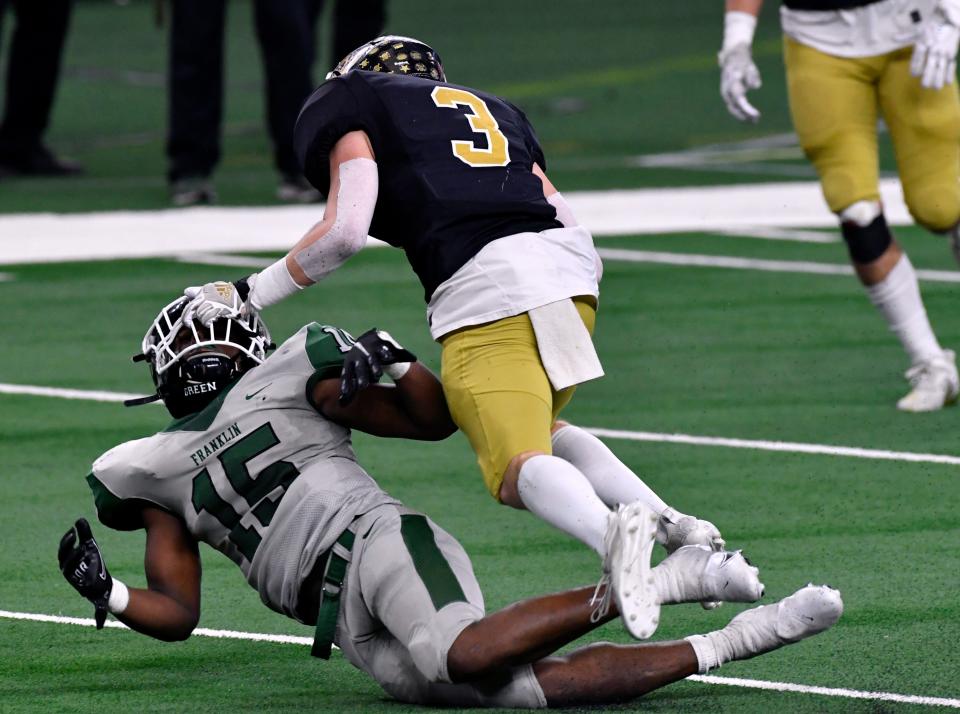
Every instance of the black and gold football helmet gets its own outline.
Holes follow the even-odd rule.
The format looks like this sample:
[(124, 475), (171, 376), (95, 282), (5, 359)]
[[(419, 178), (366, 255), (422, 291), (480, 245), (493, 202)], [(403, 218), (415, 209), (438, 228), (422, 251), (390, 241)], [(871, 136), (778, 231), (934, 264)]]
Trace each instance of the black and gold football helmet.
[(332, 71), (325, 76), (328, 80), (342, 75), (353, 70), (370, 71), (415, 76), (442, 82), (446, 80), (439, 54), (427, 44), (413, 38), (394, 35), (389, 35), (376, 38), (357, 48), (340, 61)]

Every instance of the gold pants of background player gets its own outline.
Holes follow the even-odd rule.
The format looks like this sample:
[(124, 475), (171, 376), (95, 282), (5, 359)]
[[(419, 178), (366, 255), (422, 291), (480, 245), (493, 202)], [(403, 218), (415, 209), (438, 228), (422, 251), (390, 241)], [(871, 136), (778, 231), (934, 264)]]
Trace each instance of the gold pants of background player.
[[(523, 314), (453, 332), (441, 338), (442, 352), (441, 377), (446, 398), (454, 420), (470, 441), (489, 491), (498, 501), (505, 470), (511, 459), (519, 453), (534, 450), (552, 454), (551, 428), (559, 413), (572, 397), (575, 387), (557, 391), (552, 388), (540, 358), (534, 331), (528, 314)], [(589, 332), (593, 333), (596, 311), (586, 299), (574, 298), (575, 305)]]
[(877, 129), (878, 114), (883, 116), (892, 139), (906, 203), (916, 222), (936, 232), (948, 230), (960, 220), (960, 102), (956, 80), (939, 90), (923, 89), (918, 78), (909, 75), (912, 46), (879, 56), (856, 58), (835, 57), (785, 38), (784, 53), (791, 113), (802, 148), (818, 172), (826, 201), (832, 211), (839, 212), (859, 200), (879, 200)]

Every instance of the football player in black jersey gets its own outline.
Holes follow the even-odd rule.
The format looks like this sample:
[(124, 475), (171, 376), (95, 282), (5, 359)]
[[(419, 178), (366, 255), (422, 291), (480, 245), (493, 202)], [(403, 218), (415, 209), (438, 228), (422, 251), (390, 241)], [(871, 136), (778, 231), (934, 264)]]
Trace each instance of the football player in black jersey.
[[(914, 268), (888, 228), (880, 203), (877, 139), (878, 113), (882, 115), (893, 142), (907, 206), (916, 222), (934, 232), (949, 234), (956, 257), (960, 260), (960, 108), (955, 67), (960, 31), (960, 0), (782, 0), (781, 19), (790, 107), (800, 144), (818, 172), (826, 202), (839, 219), (855, 271), (873, 303), (900, 340), (912, 364), (906, 373), (911, 389), (897, 404), (899, 409), (913, 412), (937, 410), (956, 401), (960, 387), (954, 351), (942, 349), (927, 318)], [(760, 74), (751, 57), (752, 39), (762, 0), (727, 0), (723, 46), (720, 55), (722, 95), (731, 114), (743, 121), (758, 121), (759, 113), (746, 98), (747, 91), (760, 87)]]
[[(639, 502), (657, 514), (656, 537), (670, 551), (687, 544), (723, 545), (714, 525), (672, 510), (590, 433), (556, 419), (579, 383), (603, 375), (591, 338), (597, 306), (601, 265), (588, 230), (578, 225), (565, 201), (545, 174), (546, 160), (532, 127), (520, 108), (495, 95), (447, 82), (440, 56), (431, 47), (411, 38), (392, 36), (375, 39), (348, 55), (308, 99), (296, 123), (295, 144), (306, 178), (329, 199), (324, 217), (282, 260), (246, 280), (245, 309), (258, 311), (325, 277), (364, 245), (369, 234), (403, 250), (423, 285), (431, 334), (442, 346), (442, 382), (452, 415), (474, 448), (488, 490), (499, 502), (529, 511), (594, 548), (604, 559), (625, 540), (638, 539), (645, 529), (636, 527), (640, 509), (610, 508)], [(205, 322), (233, 309), (211, 285), (188, 289), (197, 318)], [(630, 585), (643, 566), (621, 577), (612, 573), (615, 591), (640, 593), (643, 587)], [(348, 402), (367, 379), (343, 379), (343, 399)], [(649, 623), (639, 618), (630, 629), (638, 637), (649, 636)], [(649, 541), (626, 549), (641, 560), (649, 556)]]

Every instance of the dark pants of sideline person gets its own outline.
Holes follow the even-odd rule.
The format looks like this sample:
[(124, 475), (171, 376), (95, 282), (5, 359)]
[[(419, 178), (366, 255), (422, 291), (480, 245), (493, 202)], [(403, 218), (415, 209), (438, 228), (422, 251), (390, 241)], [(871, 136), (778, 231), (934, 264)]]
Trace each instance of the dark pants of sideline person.
[[(173, 0), (170, 57), (169, 129), (167, 152), (169, 161), (168, 180), (172, 182), (191, 177), (207, 177), (220, 159), (220, 132), (223, 110), (225, 0)], [(316, 52), (315, 35), (317, 22), (324, 0), (254, 0), (254, 21), (261, 50), (266, 86), (267, 122), (274, 149), (274, 163), (282, 176), (299, 175), (299, 167), (293, 149), (293, 128), (301, 106), (314, 88), (311, 72)], [(380, 33), (384, 21), (384, 0), (360, 3), (355, 0), (340, 0), (334, 9), (334, 50), (336, 59)]]
[(47, 159), (53, 162), (47, 169), (70, 168), (56, 161), (43, 146), (43, 136), (48, 126), (59, 76), (62, 56), (72, 8), (72, 0), (0, 0), (0, 34), (7, 9), (12, 7), (16, 20), (9, 52), (4, 99), (3, 119), (0, 123), (0, 164), (24, 167), (23, 173), (35, 173), (28, 170), (32, 165), (40, 174), (43, 167), (37, 163), (39, 159)]

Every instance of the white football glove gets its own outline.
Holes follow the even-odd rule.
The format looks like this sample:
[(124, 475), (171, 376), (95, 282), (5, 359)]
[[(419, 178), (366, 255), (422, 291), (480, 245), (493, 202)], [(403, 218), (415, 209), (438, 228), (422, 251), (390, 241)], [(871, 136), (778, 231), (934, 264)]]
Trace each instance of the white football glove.
[(720, 92), (730, 114), (741, 121), (758, 122), (761, 113), (748, 101), (746, 95), (749, 90), (761, 88), (762, 83), (760, 73), (752, 58), (751, 48), (749, 44), (736, 44), (728, 49), (720, 52), (718, 58), (721, 70)]
[(184, 289), (184, 295), (191, 299), (184, 311), (184, 321), (198, 320), (204, 327), (209, 327), (216, 320), (222, 318), (234, 318), (243, 315), (244, 304), (235, 286), (231, 282), (216, 281), (200, 286), (192, 286)]
[(922, 88), (938, 90), (951, 83), (956, 75), (956, 60), (960, 38), (960, 0), (939, 0), (929, 20), (925, 23), (915, 44), (910, 67), (911, 74), (915, 77), (920, 77)]

